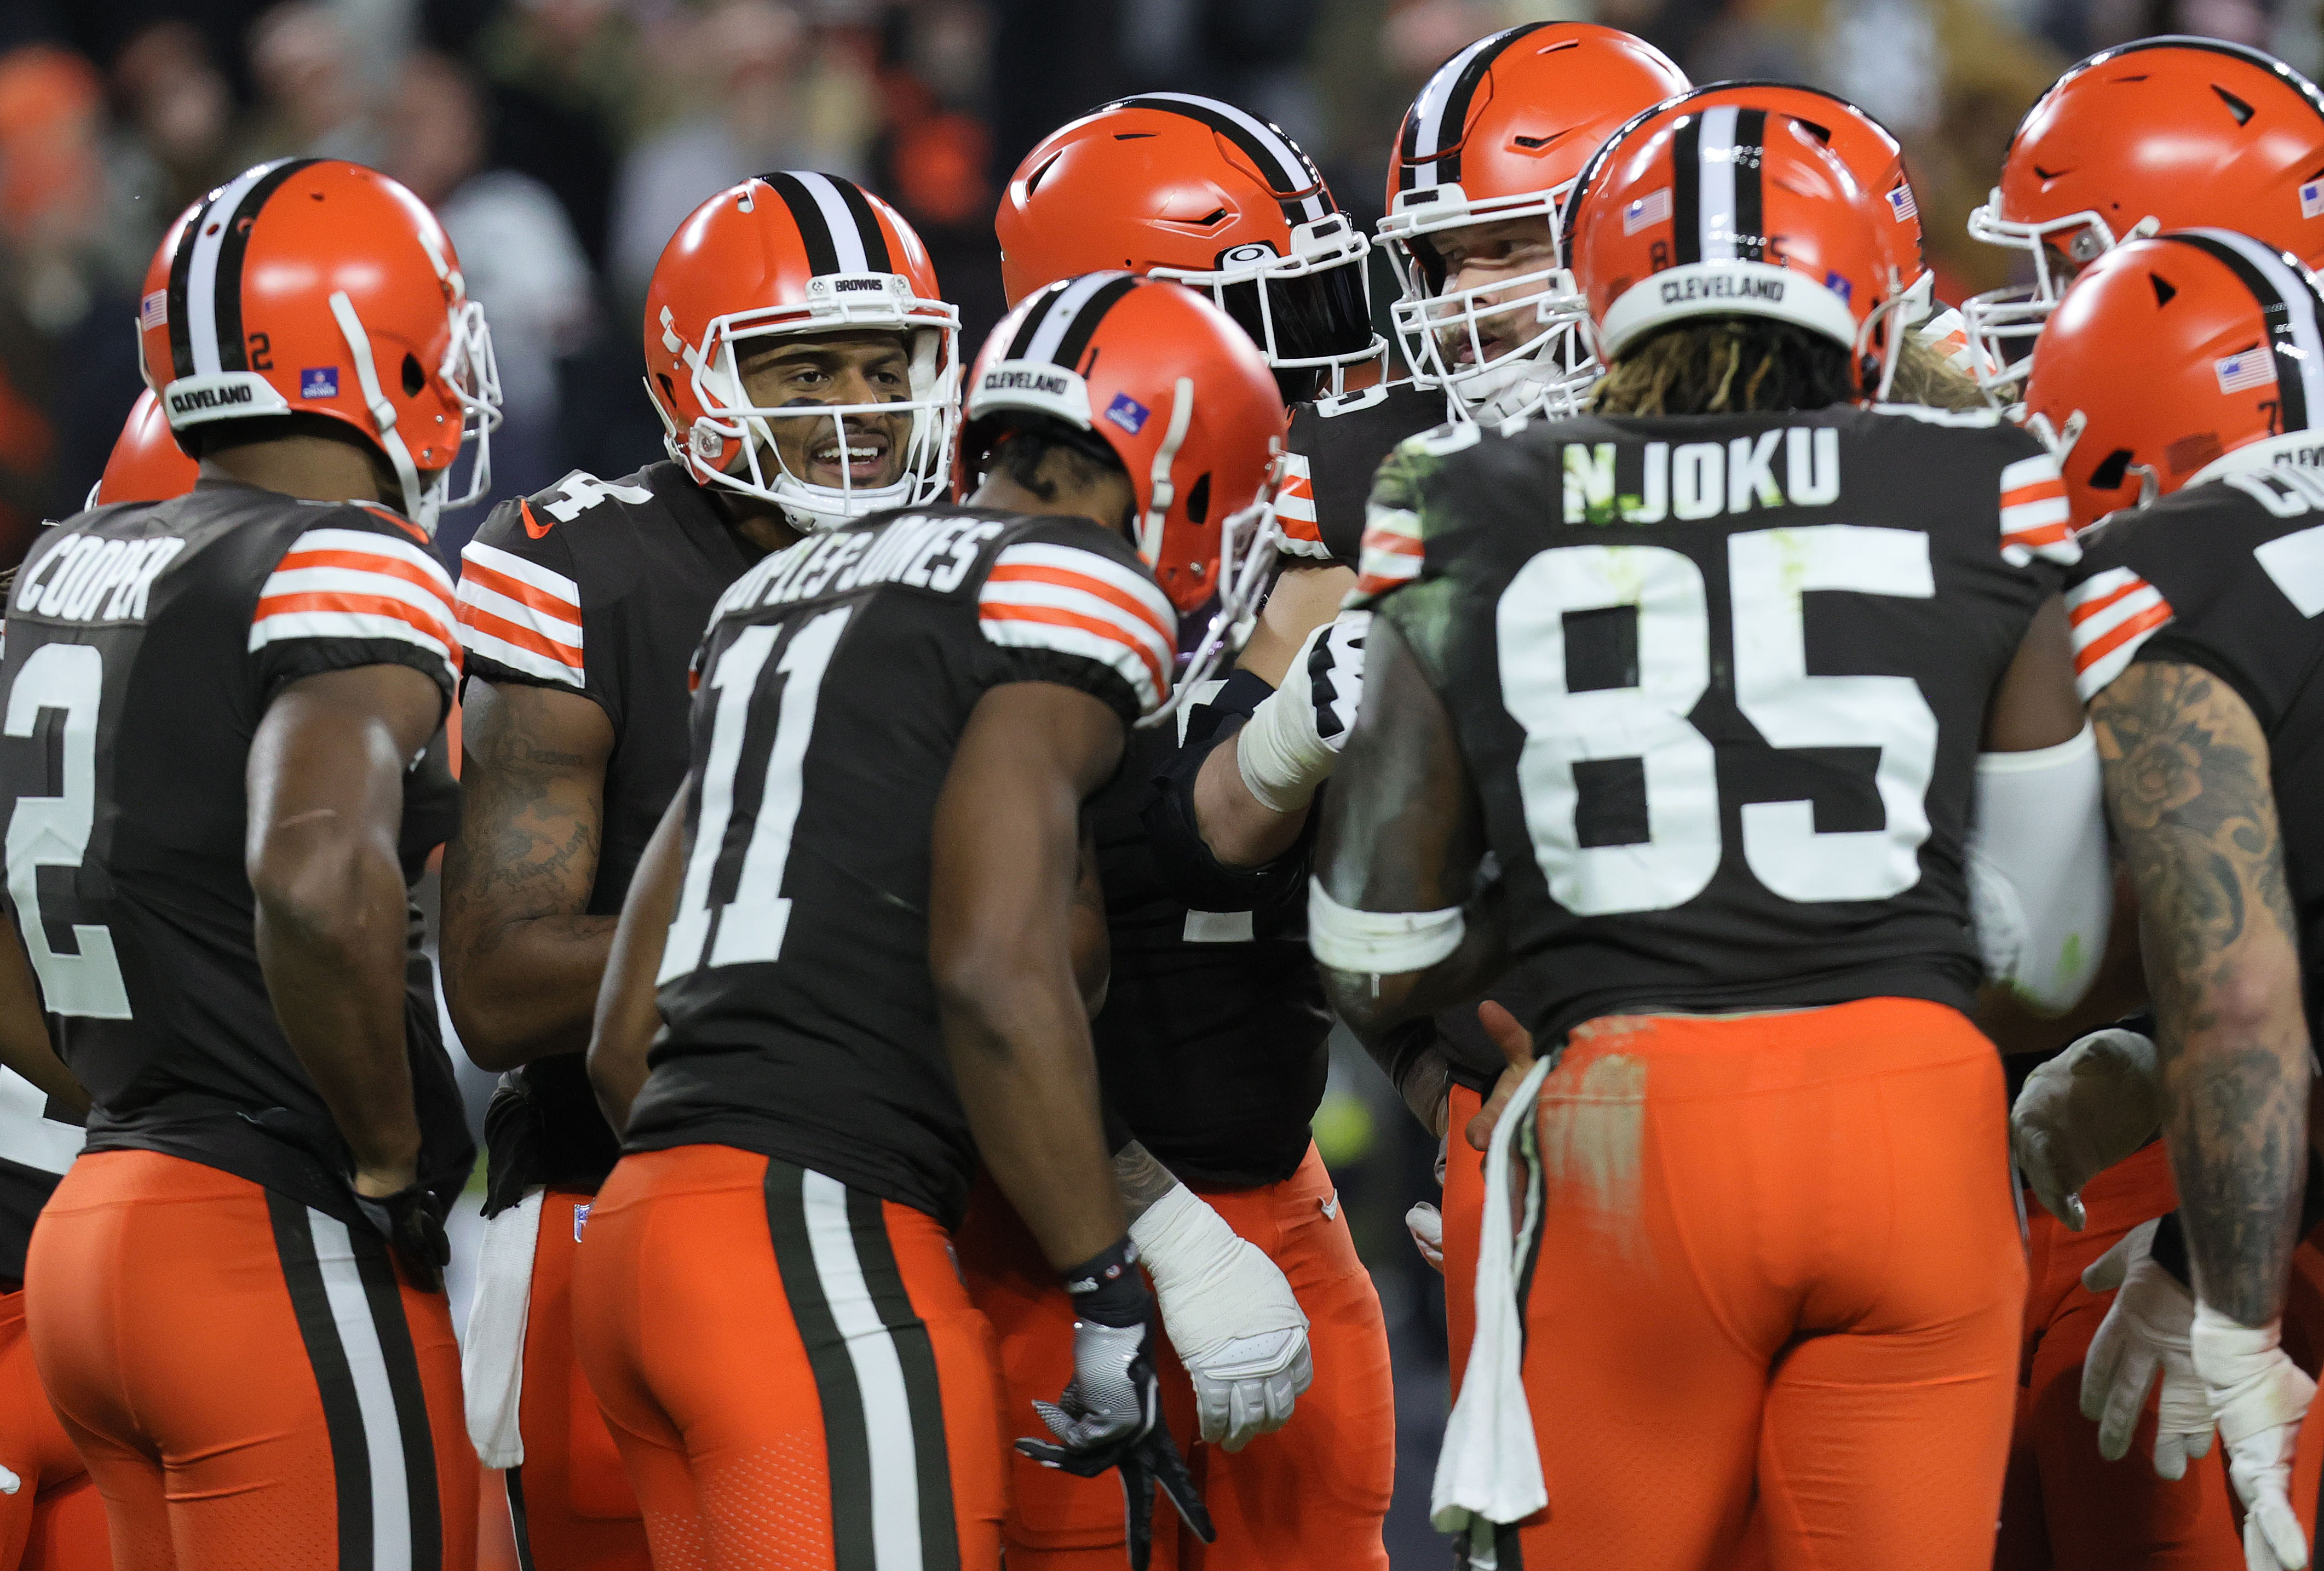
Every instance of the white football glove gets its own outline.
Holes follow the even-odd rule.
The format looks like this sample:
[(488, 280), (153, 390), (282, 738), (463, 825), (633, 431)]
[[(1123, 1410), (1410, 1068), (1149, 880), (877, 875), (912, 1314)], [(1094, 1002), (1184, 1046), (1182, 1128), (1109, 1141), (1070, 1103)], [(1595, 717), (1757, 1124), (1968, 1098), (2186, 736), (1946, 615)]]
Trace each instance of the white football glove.
[(2280, 1347), (2280, 1320), (2257, 1328), (2245, 1326), (2199, 1301), (2190, 1335), (2194, 1364), (2202, 1379), (2226, 1446), (2229, 1475), (2246, 1511), (2244, 1536), (2247, 1571), (2300, 1571), (2309, 1561), (2306, 1543), (2287, 1492), (2299, 1429), (2318, 1387)]
[(1130, 1224), (1130, 1233), (1155, 1286), (1166, 1333), (1194, 1386), (1202, 1439), (1237, 1452), (1255, 1436), (1278, 1428), (1290, 1420), (1297, 1396), (1309, 1389), (1313, 1376), (1306, 1318), (1280, 1269), (1184, 1185), (1175, 1187)]
[(2150, 1253), (2160, 1220), (2151, 1220), (2134, 1229), (2081, 1273), (2082, 1285), (2093, 1293), (2116, 1292), (2086, 1355), (2081, 1377), (2080, 1409), (2085, 1417), (2099, 1423), (2098, 1451), (2109, 1461), (2121, 1459), (2128, 1450), (2149, 1390), (2160, 1377), (2159, 1424), (2153, 1461), (2157, 1475), (2174, 1482), (2184, 1475), (2188, 1458), (2207, 1455), (2212, 1445), (2214, 1420), (2210, 1403), (2195, 1369), (2188, 1341), (2196, 1309), (2193, 1297)]
[(1306, 806), (1323, 780), (1329, 777), (1356, 718), (1361, 693), (1364, 642), (1372, 613), (1350, 610), (1313, 631), (1296, 652), (1278, 689), (1257, 705), (1237, 738), (1237, 763), (1252, 799), (1274, 812), (1292, 812)]
[(2043, 1206), (2071, 1230), (2082, 1230), (2086, 1217), (2078, 1192), (2096, 1176), (2140, 1150), (2159, 1130), (2163, 1112), (2155, 1043), (2143, 1034), (2110, 1027), (2080, 1038), (2063, 1052), (2040, 1065), (2028, 1077), (2011, 1113), (2012, 1145), (2019, 1168)]
[(1442, 1216), (1438, 1207), (1426, 1202), (1417, 1203), (1409, 1209), (1405, 1219), (1412, 1237), (1423, 1258), (1441, 1275), (1444, 1270)]

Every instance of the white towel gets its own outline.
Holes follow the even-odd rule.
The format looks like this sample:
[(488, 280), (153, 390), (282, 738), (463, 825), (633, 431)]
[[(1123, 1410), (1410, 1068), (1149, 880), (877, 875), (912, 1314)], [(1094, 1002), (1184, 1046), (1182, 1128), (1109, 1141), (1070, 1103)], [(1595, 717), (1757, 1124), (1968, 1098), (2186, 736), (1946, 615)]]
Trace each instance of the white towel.
[[(1554, 1058), (1545, 1056), (1526, 1075), (1493, 1132), (1485, 1164), (1485, 1195), (1475, 1292), (1475, 1333), (1461, 1393), (1446, 1428), (1432, 1493), (1431, 1521), (1439, 1531), (1469, 1534), (1473, 1571), (1491, 1571), (1496, 1565), (1494, 1527), (1520, 1520), (1548, 1504), (1530, 1409), (1522, 1382), (1523, 1317), (1516, 1298), (1517, 1266), (1528, 1251), (1540, 1217), (1544, 1188), (1533, 1109)], [(1526, 1166), (1525, 1211), (1521, 1231), (1511, 1227), (1509, 1188), (1513, 1143)]]
[(524, 1460), (520, 1419), (523, 1361), (530, 1284), (543, 1201), (543, 1189), (534, 1187), (518, 1204), (484, 1223), (479, 1257), (477, 1280), (462, 1346), (462, 1372), (468, 1434), (484, 1466), (497, 1469), (518, 1465)]

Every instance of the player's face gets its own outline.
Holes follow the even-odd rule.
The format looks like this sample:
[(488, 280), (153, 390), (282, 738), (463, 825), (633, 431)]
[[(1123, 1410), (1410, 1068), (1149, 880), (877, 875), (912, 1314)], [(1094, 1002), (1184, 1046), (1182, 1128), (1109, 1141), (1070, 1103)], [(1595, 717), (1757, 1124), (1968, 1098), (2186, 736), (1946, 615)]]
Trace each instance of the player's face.
[[(773, 339), (740, 347), (739, 368), (748, 402), (756, 407), (790, 409), (899, 402), (910, 397), (910, 360), (899, 334), (859, 332)], [(858, 413), (833, 419), (773, 419), (767, 421), (782, 469), (807, 485), (831, 488), (886, 486), (901, 479), (912, 416), (900, 410), (896, 414)]]
[[(1547, 291), (1548, 280), (1526, 277), (1555, 267), (1556, 254), (1548, 217), (1536, 215), (1460, 227), (1432, 237), (1445, 267), (1444, 293), (1482, 289), (1479, 306), (1516, 302)], [(1485, 316), (1480, 324), (1483, 358), (1488, 360), (1521, 346), (1540, 332), (1530, 312), (1511, 310)], [(1443, 337), (1443, 351), (1455, 368), (1476, 363), (1477, 351), (1464, 328), (1448, 330)]]

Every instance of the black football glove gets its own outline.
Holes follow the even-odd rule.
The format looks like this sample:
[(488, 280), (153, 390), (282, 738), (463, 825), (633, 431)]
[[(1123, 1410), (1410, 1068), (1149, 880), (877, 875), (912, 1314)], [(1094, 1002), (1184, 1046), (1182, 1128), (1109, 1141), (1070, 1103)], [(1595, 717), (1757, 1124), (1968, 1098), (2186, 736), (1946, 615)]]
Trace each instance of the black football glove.
[(1146, 1571), (1150, 1555), (1156, 1487), (1165, 1492), (1187, 1528), (1206, 1544), (1215, 1539), (1214, 1527), (1161, 1413), (1152, 1347), (1156, 1334), (1151, 1318), (1120, 1328), (1080, 1319), (1075, 1324), (1075, 1375), (1056, 1405), (1038, 1400), (1033, 1404), (1055, 1439), (1019, 1438), (1016, 1448), (1036, 1461), (1086, 1478), (1118, 1469), (1125, 1495), (1130, 1564), (1133, 1571)]
[(445, 1225), (443, 1207), (431, 1192), (417, 1184), (387, 1196), (375, 1197), (355, 1194), (355, 1202), (364, 1219), (387, 1243), (415, 1287), (425, 1293), (441, 1290), (444, 1270), (450, 1257), (450, 1245)]

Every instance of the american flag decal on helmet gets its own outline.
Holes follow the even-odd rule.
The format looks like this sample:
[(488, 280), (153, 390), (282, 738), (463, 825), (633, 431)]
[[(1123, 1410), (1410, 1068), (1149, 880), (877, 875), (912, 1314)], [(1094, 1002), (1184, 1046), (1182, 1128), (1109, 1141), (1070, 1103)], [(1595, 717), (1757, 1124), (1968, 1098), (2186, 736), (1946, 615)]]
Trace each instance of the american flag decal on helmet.
[(2299, 187), (2299, 195), (2302, 219), (2313, 218), (2324, 214), (2324, 180), (2312, 180)]
[(1887, 193), (1886, 199), (1892, 209), (1895, 221), (1901, 223), (1916, 219), (1918, 216), (1916, 202), (1908, 182), (1901, 180)]
[(2273, 355), (2266, 350), (2255, 348), (2218, 359), (2213, 364), (2222, 394), (2229, 394), (2274, 384), (2277, 380)]
[(1625, 206), (1623, 212), (1623, 228), (1626, 236), (1669, 219), (1673, 210), (1671, 189), (1665, 186), (1635, 199)]

